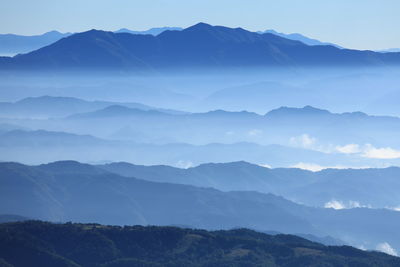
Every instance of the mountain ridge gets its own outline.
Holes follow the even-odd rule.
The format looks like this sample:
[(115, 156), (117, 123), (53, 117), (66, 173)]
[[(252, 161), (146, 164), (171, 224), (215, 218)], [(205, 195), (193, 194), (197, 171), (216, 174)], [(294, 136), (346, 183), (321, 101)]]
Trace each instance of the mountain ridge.
[(364, 244), (370, 248), (374, 248), (376, 243), (387, 242), (396, 249), (400, 248), (399, 235), (396, 231), (400, 218), (399, 212), (384, 209), (356, 208), (341, 210), (314, 208), (298, 204), (279, 196), (249, 191), (238, 191), (224, 192), (211, 188), (199, 187), (169, 183), (151, 182), (132, 177), (123, 177), (101, 169), (95, 166), (72, 161), (65, 161), (37, 166), (30, 166), (14, 163), (0, 163), (0, 214), (10, 214), (11, 210), (15, 214), (26, 217), (59, 222), (72, 221), (86, 223), (97, 223), (119, 225), (188, 225), (208, 229), (226, 229), (242, 227), (265, 231), (276, 231), (286, 233), (303, 233), (324, 236), (328, 235), (354, 245)]
[(259, 31), (260, 34), (267, 33), (271, 33), (275, 35), (289, 39), (294, 40), (300, 41), (306, 44), (311, 46), (320, 45), (327, 45), (336, 47), (340, 49), (342, 49), (344, 48), (340, 46), (333, 43), (326, 42), (322, 42), (316, 39), (310, 38), (299, 33), (295, 33), (287, 34), (275, 31), (276, 30), (268, 30), (264, 31)]
[(77, 223), (59, 224), (37, 221), (28, 221), (24, 222), (0, 224), (0, 236), (5, 237), (0, 240), (0, 265), (22, 267), (31, 265), (68, 267), (87, 266), (100, 266), (109, 267), (134, 266), (153, 267), (192, 266), (196, 267), (205, 266), (310, 266), (310, 264), (321, 266), (330, 266), (334, 264), (340, 266), (350, 265), (370, 267), (374, 266), (387, 267), (400, 264), (400, 259), (380, 252), (372, 251), (365, 251), (348, 246), (328, 246), (293, 235), (275, 234), (268, 234), (242, 228), (222, 231), (209, 231), (168, 226), (163, 227), (151, 226), (124, 226), (124, 227)]
[(203, 23), (199, 23), (180, 31), (165, 31), (156, 36), (148, 35), (136, 35), (93, 30), (73, 35), (58, 41), (48, 46), (24, 55), (0, 60), (0, 67), (9, 69), (17, 68), (58, 68), (121, 69), (128, 69), (146, 71), (161, 70), (165, 68), (178, 68), (187, 67), (202, 68), (253, 67), (294, 66), (333, 66), (337, 65), (350, 66), (381, 66), (395, 64), (400, 64), (400, 54), (393, 53), (383, 54), (370, 51), (363, 51), (340, 49), (330, 46), (308, 46), (299, 41), (290, 40), (269, 33), (261, 34), (247, 31), (241, 28), (231, 28), (220, 26), (213, 26)]

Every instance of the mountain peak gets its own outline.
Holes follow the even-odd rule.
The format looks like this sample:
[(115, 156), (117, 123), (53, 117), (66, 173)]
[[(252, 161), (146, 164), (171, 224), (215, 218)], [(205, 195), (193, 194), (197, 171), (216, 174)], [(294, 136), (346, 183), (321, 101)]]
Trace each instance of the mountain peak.
[(270, 34), (266, 35), (248, 31), (241, 28), (232, 28), (221, 26), (213, 26), (206, 23), (200, 22), (182, 31), (167, 31), (155, 36), (117, 34), (107, 31), (102, 31), (93, 29), (82, 33), (77, 33), (35, 51), (11, 58), (0, 58), (0, 69), (11, 69), (37, 68), (46, 69), (68, 69), (72, 68), (137, 70), (142, 71), (151, 71), (171, 68), (204, 67), (226, 68), (235, 67), (253, 67), (329, 65), (375, 65), (400, 64), (400, 57), (396, 55), (369, 52), (332, 50), (332, 47), (325, 47), (311, 48), (298, 41), (294, 41)]
[(330, 112), (326, 110), (316, 108), (309, 105), (307, 105), (302, 108), (286, 107), (287, 106), (282, 107), (272, 110), (265, 115), (268, 116), (274, 116), (279, 115), (277, 116), (286, 115), (313, 115), (330, 114)]
[(46, 164), (39, 165), (38, 167), (39, 169), (51, 172), (62, 173), (73, 173), (77, 172), (82, 173), (95, 173), (100, 174), (106, 172), (94, 166), (87, 164), (86, 164), (71, 160), (67, 160), (63, 161), (58, 161)]
[(75, 34), (72, 36), (70, 37), (77, 36), (91, 36), (89, 37), (96, 36), (102, 36), (107, 35), (111, 33), (112, 33), (112, 32), (100, 30), (94, 29), (92, 29), (90, 30)]
[(196, 24), (185, 29), (186, 30), (203, 29), (201, 30), (205, 29), (209, 29), (214, 27), (213, 26), (209, 24), (202, 22), (200, 22)]

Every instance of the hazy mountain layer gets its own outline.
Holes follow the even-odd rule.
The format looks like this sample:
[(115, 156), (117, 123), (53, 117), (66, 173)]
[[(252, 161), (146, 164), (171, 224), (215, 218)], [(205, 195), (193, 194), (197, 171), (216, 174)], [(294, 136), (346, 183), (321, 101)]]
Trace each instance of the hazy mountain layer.
[(260, 230), (270, 230), (288, 233), (309, 233), (321, 236), (329, 235), (354, 245), (374, 248), (385, 241), (396, 249), (400, 248), (399, 237), (396, 230), (400, 221), (400, 213), (391, 210), (361, 208), (341, 210), (314, 208), (299, 205), (274, 195), (251, 192), (223, 192), (213, 189), (165, 183), (158, 183), (119, 176), (90, 165), (67, 161), (32, 167), (15, 163), (0, 163), (0, 214), (15, 214), (31, 218), (55, 221), (73, 221), (125, 225), (129, 224), (184, 225), (209, 229), (220, 229), (236, 227), (247, 227)]
[(71, 35), (71, 33), (61, 33), (57, 31), (51, 31), (41, 35), (27, 36), (18, 35), (14, 34), (0, 34), (0, 55), (11, 55), (25, 53), (47, 46), (63, 38)]
[(149, 143), (140, 143), (141, 140), (150, 140), (145, 136), (137, 136), (136, 141), (107, 140), (87, 135), (78, 135), (69, 133), (39, 130), (35, 131), (19, 130), (11, 130), (12, 125), (3, 125), (8, 130), (3, 130), (0, 124), (0, 161), (16, 161), (31, 164), (37, 164), (59, 160), (70, 159), (92, 163), (100, 163), (118, 161), (126, 161), (146, 165), (155, 165), (162, 164), (186, 168), (209, 162), (219, 162), (246, 161), (262, 165), (276, 167), (298, 167), (316, 170), (329, 167), (345, 168), (346, 166), (361, 167), (369, 166), (380, 167), (390, 164), (395, 165), (400, 165), (399, 159), (370, 159), (354, 155), (349, 155), (337, 153), (325, 153), (302, 148), (297, 148), (278, 145), (260, 145), (253, 143), (242, 142), (229, 144), (213, 143), (205, 145), (194, 145), (182, 143), (155, 144)]
[[(19, 119), (7, 118), (0, 119), (0, 123), (34, 129), (41, 129), (49, 131), (61, 131), (79, 134), (87, 134), (106, 139), (127, 140), (138, 142), (163, 144), (170, 143), (184, 143), (200, 145), (212, 143), (227, 143), (248, 142), (266, 145), (275, 144), (310, 149), (322, 152), (356, 155), (366, 158), (395, 159), (397, 151), (400, 147), (399, 141), (396, 137), (400, 130), (400, 121), (399, 117), (381, 116), (371, 116), (361, 112), (335, 113), (309, 106), (298, 108), (282, 107), (271, 111), (264, 115), (244, 111), (240, 112), (230, 112), (222, 110), (218, 110), (202, 113), (186, 113), (172, 110), (146, 109), (138, 104), (125, 104), (135, 106), (136, 108), (118, 105), (114, 105), (94, 111), (71, 115), (67, 117), (49, 120), (23, 118)], [(53, 114), (73, 111), (73, 105), (68, 105), (69, 101), (65, 101), (66, 110), (55, 101), (51, 100), (54, 106), (43, 104), (31, 109), (34, 116), (41, 113)], [(80, 108), (93, 108), (94, 102), (85, 102)], [(10, 110), (15, 105), (4, 104)], [(108, 103), (102, 101), (101, 106)], [(7, 108), (3, 112), (7, 115)]]
[(76, 98), (68, 97), (63, 97), (44, 96), (40, 97), (33, 97), (25, 98), (14, 103), (6, 102), (0, 102), (0, 116), (10, 118), (45, 118), (64, 117), (78, 113), (91, 112), (111, 106), (116, 105), (143, 110), (158, 110), (167, 113), (180, 114), (184, 112), (165, 109), (161, 109), (137, 103), (125, 103), (105, 101), (88, 101)]
[(300, 203), (313, 206), (341, 208), (365, 207), (396, 208), (400, 207), (400, 199), (395, 192), (400, 185), (400, 168), (393, 167), (382, 169), (331, 169), (315, 172), (292, 168), (283, 168), (271, 169), (244, 162), (237, 162), (221, 164), (211, 163), (185, 169), (176, 168), (168, 166), (141, 166), (122, 162), (102, 165), (98, 167), (128, 177), (135, 177), (146, 180), (158, 182), (167, 182), (205, 187), (211, 187), (225, 191), (245, 190), (276, 194)]
[(259, 32), (260, 33), (270, 33), (287, 39), (299, 41), (307, 45), (313, 46), (322, 45), (327, 45), (336, 47), (341, 49), (344, 48), (340, 46), (332, 43), (326, 42), (322, 42), (316, 39), (313, 39), (303, 35), (299, 33), (295, 33), (287, 34), (275, 31), (276, 30), (265, 30), (267, 31)]

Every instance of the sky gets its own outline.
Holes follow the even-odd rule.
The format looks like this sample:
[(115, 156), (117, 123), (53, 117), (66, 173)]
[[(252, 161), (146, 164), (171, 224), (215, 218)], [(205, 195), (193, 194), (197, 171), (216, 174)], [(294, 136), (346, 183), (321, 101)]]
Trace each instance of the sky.
[(348, 48), (361, 49), (383, 49), (400, 47), (400, 36), (399, 32), (400, 24), (400, 0), (394, 0), (0, 0), (0, 33), (11, 33), (27, 35), (39, 34), (52, 30), (57, 30), (63, 32), (77, 32), (91, 29), (114, 30), (121, 28), (128, 28), (134, 30), (143, 30), (153, 27), (169, 26), (186, 27), (201, 22), (232, 27), (241, 27), (253, 31), (271, 29), (286, 33), (298, 33), (327, 42), (332, 42)]

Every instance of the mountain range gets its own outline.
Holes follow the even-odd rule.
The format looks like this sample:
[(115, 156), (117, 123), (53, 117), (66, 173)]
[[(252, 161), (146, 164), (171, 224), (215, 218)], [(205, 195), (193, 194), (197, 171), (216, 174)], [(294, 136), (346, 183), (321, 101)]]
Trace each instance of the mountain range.
[(13, 55), (18, 54), (27, 53), (32, 51), (49, 45), (65, 37), (72, 35), (71, 33), (61, 33), (57, 31), (51, 31), (40, 35), (28, 36), (19, 35), (13, 34), (0, 34), (0, 55)]
[[(81, 107), (89, 110), (102, 105), (112, 104), (97, 110), (75, 114), (51, 120), (40, 120), (28, 118), (22, 118), (16, 119), (3, 117), (0, 122), (19, 125), (32, 129), (52, 130), (93, 135), (101, 138), (140, 140), (136, 139), (148, 136), (139, 142), (151, 142), (156, 140), (160, 143), (177, 143), (175, 142), (194, 144), (223, 143), (250, 142), (266, 145), (271, 144), (292, 145), (297, 142), (299, 146), (303, 146), (304, 141), (296, 139), (317, 138), (320, 143), (328, 148), (332, 146), (344, 146), (350, 144), (358, 144), (362, 146), (366, 144), (382, 147), (399, 148), (400, 144), (396, 136), (400, 128), (400, 121), (399, 117), (381, 116), (373, 116), (360, 112), (332, 113), (328, 111), (309, 106), (300, 108), (282, 107), (273, 110), (263, 115), (245, 111), (239, 112), (232, 112), (221, 110), (199, 113), (190, 113), (146, 107), (136, 104), (102, 102), (96, 103), (85, 102)], [(18, 107), (19, 104), (5, 104), (4, 113), (13, 109), (7, 107)], [(74, 111), (71, 106), (67, 106), (65, 113)], [(60, 99), (47, 99), (57, 104)], [(43, 110), (43, 106), (32, 110), (34, 115), (35, 110)], [(56, 112), (50, 111), (48, 117)], [(338, 130), (344, 134), (337, 135)], [(100, 119), (103, 123), (98, 123)]]
[(95, 224), (56, 224), (34, 221), (19, 223), (0, 224), (0, 265), (5, 266), (13, 266), (17, 267), (34, 266), (50, 267), (54, 266), (67, 267), (76, 267), (80, 266), (95, 267), (101, 266), (106, 267), (141, 266), (145, 267), (216, 266), (230, 266), (234, 267), (247, 266), (251, 267), (262, 266), (299, 266), (364, 266), (369, 267), (376, 266), (383, 267), (400, 265), (400, 259), (383, 253), (368, 251), (364, 251), (347, 246), (326, 246), (292, 235), (270, 235), (245, 229), (235, 229), (227, 231), (211, 231), (177, 228), (179, 227), (131, 226), (120, 227)]
[[(26, 36), (27, 35), (6, 34), (0, 34), (0, 56), (22, 54), (30, 52), (41, 48), (49, 45), (65, 37), (73, 35), (73, 33), (63, 33), (56, 31), (50, 31), (40, 35)], [(145, 34), (157, 35), (167, 30), (182, 30), (182, 28), (176, 27), (160, 27), (158, 28), (152, 28), (148, 30), (142, 31), (134, 31), (123, 28), (119, 30), (115, 31), (115, 33)]]
[(328, 169), (316, 172), (292, 168), (268, 168), (246, 162), (214, 163), (203, 164), (199, 166), (184, 169), (161, 165), (157, 166), (143, 166), (120, 162), (101, 165), (99, 167), (111, 172), (128, 177), (133, 177), (156, 182), (165, 182), (215, 188), (224, 191), (235, 191), (242, 190), (276, 194), (299, 203), (318, 207), (331, 206), (340, 209), (355, 207), (399, 208), (400, 198), (396, 196), (396, 189), (400, 185), (397, 178), (400, 174), (400, 168), (394, 167), (379, 169)]
[[(65, 37), (72, 35), (72, 33), (61, 33), (57, 31), (51, 31), (40, 35), (28, 36), (12, 34), (0, 34), (0, 55), (9, 55), (20, 54), (30, 52), (51, 44)], [(268, 30), (263, 32), (257, 32), (261, 34), (266, 33), (271, 33), (288, 39), (297, 40), (302, 42), (308, 45), (334, 45), (330, 43), (326, 43), (318, 41), (319, 40), (312, 39), (300, 34), (285, 34), (277, 32), (273, 30)], [(180, 31), (184, 28), (176, 27), (158, 27), (142, 31), (136, 31), (123, 28), (113, 32), (116, 33), (145, 34), (148, 34), (156, 36), (167, 30), (174, 31)], [(399, 52), (397, 51), (390, 51), (393, 52)]]
[(324, 236), (328, 235), (352, 245), (374, 248), (379, 244), (386, 242), (396, 249), (400, 248), (399, 237), (397, 229), (400, 219), (400, 212), (383, 209), (360, 208), (340, 210), (315, 208), (297, 204), (275, 195), (246, 191), (221, 192), (215, 189), (146, 181), (130, 177), (123, 177), (94, 166), (70, 161), (65, 161), (36, 166), (30, 166), (14, 163), (0, 163), (0, 214), (14, 214), (29, 218), (61, 222), (69, 221), (86, 223), (91, 222), (118, 225), (130, 225), (134, 224), (149, 225), (186, 225), (191, 227), (209, 229), (225, 229), (241, 227), (265, 231), (276, 231), (286, 233), (303, 233)]
[[(245, 142), (228, 144), (214, 143), (203, 145), (196, 145), (181, 143), (155, 144), (140, 142), (146, 140), (150, 137), (142, 136), (133, 130), (128, 131), (136, 136), (136, 141), (129, 141), (130, 136), (125, 137), (125, 140), (117, 140), (103, 139), (88, 135), (80, 135), (63, 132), (38, 130), (34, 131), (18, 129), (14, 130), (8, 129), (13, 125), (6, 125), (7, 130), (3, 130), (0, 124), (0, 148), (2, 152), (0, 156), (0, 161), (16, 161), (31, 164), (35, 164), (59, 160), (70, 159), (86, 162), (96, 162), (129, 161), (138, 164), (149, 165), (162, 164), (180, 167), (189, 167), (210, 162), (228, 162), (244, 160), (258, 164), (277, 167), (287, 167), (296, 166), (302, 162), (315, 164), (321, 168), (329, 166), (352, 166), (356, 167), (371, 166), (380, 167), (383, 160), (361, 159), (357, 156), (338, 154), (330, 154), (301, 148), (297, 148), (278, 145), (261, 145)], [(118, 135), (121, 139), (125, 136)], [(393, 160), (389, 162), (397, 163)]]
[(284, 66), (288, 67), (309, 66), (383, 66), (396, 65), (400, 63), (400, 53), (381, 53), (343, 49), (330, 46), (310, 46), (269, 33), (261, 34), (250, 32), (240, 28), (230, 28), (200, 23), (180, 31), (166, 31), (156, 36), (148, 35), (136, 35), (125, 33), (117, 33), (94, 30), (76, 34), (60, 40), (48, 46), (29, 53), (11, 58), (4, 57), (0, 59), (0, 67), (7, 70), (16, 69), (45, 69), (49, 70), (54, 69), (120, 69), (142, 71), (149, 71), (168, 70), (188, 68), (215, 68), (219, 69), (241, 67), (271, 67)]
[(184, 112), (176, 111), (175, 110), (161, 109), (137, 103), (127, 103), (104, 101), (88, 101), (71, 97), (64, 97), (43, 96), (39, 97), (33, 97), (25, 98), (15, 102), (0, 102), (0, 117), (15, 118), (46, 118), (65, 117), (77, 113), (81, 113), (90, 112), (106, 108), (110, 106), (121, 106), (135, 109), (148, 111), (149, 110), (156, 110), (167, 113), (176, 114), (184, 114)]
[[(40, 35), (32, 35), (32, 36), (12, 34), (0, 34), (0, 55), (15, 55), (30, 52), (51, 44), (65, 37), (72, 35), (74, 33), (63, 33), (53, 30)], [(311, 38), (298, 33), (285, 34), (271, 29), (271, 30), (260, 31), (256, 32), (260, 34), (269, 33), (291, 40), (299, 41), (309, 46), (326, 45), (333, 46), (341, 49), (344, 48), (334, 43), (324, 42)], [(184, 29), (180, 27), (156, 27), (141, 31), (124, 28), (114, 31), (114, 33), (147, 34), (156, 36), (165, 31), (181, 31)], [(385, 53), (392, 52), (399, 52), (399, 48), (393, 48), (389, 49), (379, 50), (375, 52), (381, 52)]]
[(140, 34), (147, 34), (155, 36), (160, 34), (164, 32), (165, 31), (180, 31), (184, 29), (180, 27), (155, 27), (157, 28), (152, 28), (147, 30), (141, 31), (137, 31), (131, 30), (124, 28), (118, 29), (120, 30), (115, 31), (115, 33), (121, 33)]
[[(381, 116), (374, 116), (359, 112), (334, 113), (310, 106), (300, 108), (282, 107), (270, 111), (263, 115), (246, 111), (234, 112), (221, 110), (199, 113), (191, 113), (175, 110), (158, 108), (136, 103), (131, 103), (104, 101), (89, 101), (73, 98), (44, 96), (46, 97), (29, 98), (13, 103), (0, 103), (0, 132), (3, 136), (0, 145), (8, 151), (7, 155), (13, 160), (29, 163), (38, 163), (40, 158), (46, 162), (69, 158), (89, 162), (108, 160), (115, 161), (129, 161), (141, 164), (167, 164), (180, 167), (179, 162), (186, 162), (190, 166), (212, 161), (225, 162), (244, 160), (259, 164), (268, 164), (275, 167), (288, 167), (303, 163), (316, 164), (321, 166), (366, 167), (398, 166), (400, 142), (396, 137), (400, 129), (400, 121), (399, 117)], [(68, 146), (72, 145), (67, 134), (76, 142), (74, 148), (82, 147), (84, 143), (79, 136), (91, 136), (97, 140), (86, 145), (98, 153), (86, 154), (86, 160)], [(30, 151), (40, 146), (43, 153), (39, 153), (36, 158), (30, 157), (31, 153), (20, 153), (24, 151)], [(151, 161), (150, 151), (157, 152)], [(122, 150), (119, 155), (112, 144)], [(10, 150), (10, 143), (14, 144), (14, 152)], [(165, 151), (171, 152), (169, 160)], [(133, 151), (140, 151), (141, 158)], [(59, 143), (50, 140), (56, 140), (59, 135)], [(60, 152), (54, 153), (53, 148)], [(49, 138), (47, 143), (42, 141)], [(130, 152), (128, 148), (135, 149)], [(173, 146), (177, 151), (172, 151)], [(223, 147), (223, 151), (218, 150)]]
[(322, 45), (326, 45), (332, 46), (342, 49), (344, 48), (340, 46), (332, 43), (326, 42), (322, 42), (316, 39), (314, 39), (310, 38), (298, 33), (285, 34), (285, 33), (278, 32), (274, 30), (267, 30), (265, 31), (258, 32), (262, 34), (264, 33), (270, 33), (287, 39), (299, 41), (307, 45), (313, 46)]
[[(138, 165), (127, 163), (115, 163), (99, 166), (105, 170), (129, 177), (133, 176), (141, 179), (158, 182), (165, 182), (215, 188), (224, 191), (246, 190), (281, 195), (296, 202), (320, 207), (329, 206), (344, 208), (361, 206), (368, 207), (399, 209), (400, 200), (397, 196), (399, 169), (395, 167), (376, 169), (367, 168), (366, 166), (381, 167), (383, 160), (363, 159), (355, 155), (332, 154), (304, 149), (273, 145), (264, 146), (250, 143), (220, 144), (215, 143), (201, 146), (179, 143), (161, 145), (117, 140), (106, 140), (87, 135), (78, 135), (61, 132), (12, 130), (0, 134), (1, 161), (16, 161), (32, 164), (68, 159), (98, 163), (121, 161), (134, 162)], [(282, 167), (308, 168), (314, 170), (334, 168), (317, 172), (298, 169), (276, 169)], [(361, 169), (342, 169), (354, 166)], [(165, 166), (143, 166), (141, 165), (163, 165)], [(255, 164), (240, 162), (244, 160)], [(212, 165), (207, 162), (217, 162)], [(400, 161), (387, 161), (393, 163)]]

